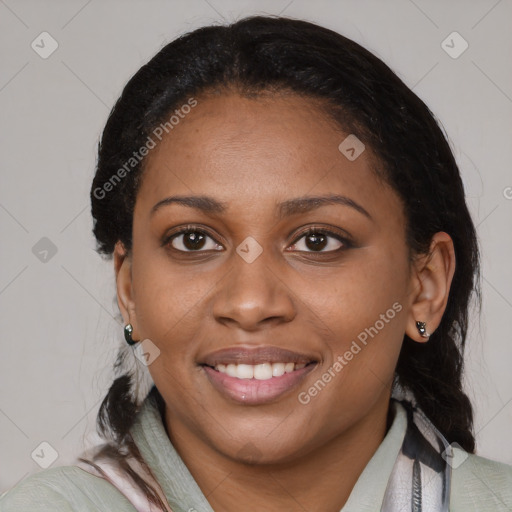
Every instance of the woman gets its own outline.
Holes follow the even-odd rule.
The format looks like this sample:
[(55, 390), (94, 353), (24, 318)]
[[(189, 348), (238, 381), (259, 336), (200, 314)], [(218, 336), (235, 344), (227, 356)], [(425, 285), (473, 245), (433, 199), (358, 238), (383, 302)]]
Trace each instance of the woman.
[[(470, 298), (478, 289), (479, 260), (475, 229), (465, 203), (462, 181), (449, 146), (428, 108), (384, 63), (357, 44), (329, 30), (307, 22), (277, 17), (248, 17), (228, 26), (203, 27), (167, 45), (129, 81), (109, 118), (101, 140), (97, 170), (91, 190), (94, 231), (100, 253), (113, 257), (119, 307), (125, 323), (125, 345), (116, 364), (119, 373), (99, 411), (98, 426), (108, 442), (73, 466), (49, 469), (31, 476), (0, 499), (0, 510), (70, 510), (277, 511), (512, 510), (512, 467), (475, 456), (471, 403), (462, 389), (463, 356)], [(131, 359), (146, 375), (123, 371)]]

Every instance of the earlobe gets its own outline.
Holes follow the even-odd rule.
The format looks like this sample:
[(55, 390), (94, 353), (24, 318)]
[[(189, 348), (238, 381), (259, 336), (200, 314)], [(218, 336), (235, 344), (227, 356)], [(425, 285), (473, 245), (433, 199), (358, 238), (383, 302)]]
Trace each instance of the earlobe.
[(433, 236), (428, 255), (419, 256), (414, 263), (412, 279), (413, 297), (406, 329), (407, 336), (416, 342), (426, 342), (439, 325), (446, 308), (456, 263), (453, 242), (450, 236), (443, 232), (438, 232)]
[(134, 332), (136, 327), (135, 308), (132, 290), (131, 260), (122, 242), (118, 241), (115, 246), (113, 257), (114, 261), (114, 266), (116, 278), (117, 298), (118, 304), (125, 324), (132, 324)]

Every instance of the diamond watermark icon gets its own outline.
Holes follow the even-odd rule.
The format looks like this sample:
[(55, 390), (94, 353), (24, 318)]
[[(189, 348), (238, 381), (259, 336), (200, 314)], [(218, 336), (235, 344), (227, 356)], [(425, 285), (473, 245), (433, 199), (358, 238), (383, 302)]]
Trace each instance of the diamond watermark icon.
[(31, 457), (41, 468), (46, 469), (52, 465), (56, 461), (58, 457), (58, 453), (47, 441), (43, 441), (35, 448), (31, 454)]
[(263, 251), (262, 246), (252, 237), (250, 236), (246, 238), (237, 246), (236, 251), (247, 263), (251, 263), (255, 261)]
[(365, 150), (365, 146), (357, 136), (353, 134), (351, 134), (343, 140), (338, 147), (339, 151), (350, 161), (356, 160)]
[(146, 366), (148, 366), (154, 362), (161, 352), (159, 348), (149, 339), (146, 339), (136, 344), (134, 351), (135, 356)]
[(451, 469), (457, 469), (468, 457), (468, 453), (457, 443), (453, 441), (445, 450), (441, 455), (444, 460), (453, 468)]
[(43, 59), (47, 59), (56, 51), (58, 47), (58, 42), (47, 32), (45, 31), (40, 34), (33, 40), (31, 44), (31, 48)]
[(453, 59), (457, 59), (466, 51), (469, 46), (468, 42), (461, 36), (462, 35), (455, 31), (451, 33), (442, 41), (441, 46), (444, 51)]
[(261, 460), (263, 454), (252, 442), (248, 442), (237, 452), (237, 456), (245, 462), (248, 463), (255, 463)]
[(43, 263), (47, 263), (57, 252), (57, 247), (50, 239), (46, 237), (42, 237), (32, 248), (32, 253)]

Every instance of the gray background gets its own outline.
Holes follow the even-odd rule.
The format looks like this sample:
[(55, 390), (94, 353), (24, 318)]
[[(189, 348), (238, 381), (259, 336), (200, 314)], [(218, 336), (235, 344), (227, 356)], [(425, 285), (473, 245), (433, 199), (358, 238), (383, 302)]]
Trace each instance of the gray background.
[[(512, 273), (510, 263), (512, 248), (512, 146), (511, 142), (512, 70), (510, 65), (512, 4), (510, 0), (439, 1), (411, 0), (367, 1), (246, 1), (210, 0), (168, 1), (48, 1), (0, 0), (0, 106), (2, 114), (0, 145), (1, 162), (0, 213), (1, 242), (0, 297), (2, 348), (0, 360), (0, 492), (49, 462), (53, 450), (39, 443), (47, 441), (59, 456), (52, 465), (68, 465), (82, 449), (99, 440), (93, 430), (97, 410), (112, 378), (111, 367), (118, 345), (122, 342), (122, 324), (118, 321), (112, 265), (95, 254), (88, 198), (98, 139), (110, 109), (129, 77), (164, 45), (178, 35), (205, 24), (232, 21), (251, 13), (270, 13), (308, 19), (338, 31), (362, 44), (383, 59), (430, 107), (446, 129), (463, 175), (471, 211), (477, 224), (483, 253), (483, 310), (480, 322), (474, 314), (467, 355), (466, 389), (475, 404), (478, 454), (512, 464), (512, 371)], [(454, 60), (440, 44), (455, 30), (470, 44), (467, 50)], [(30, 45), (45, 30), (59, 43), (56, 51), (44, 60)], [(459, 51), (461, 42), (451, 39), (447, 43)]]

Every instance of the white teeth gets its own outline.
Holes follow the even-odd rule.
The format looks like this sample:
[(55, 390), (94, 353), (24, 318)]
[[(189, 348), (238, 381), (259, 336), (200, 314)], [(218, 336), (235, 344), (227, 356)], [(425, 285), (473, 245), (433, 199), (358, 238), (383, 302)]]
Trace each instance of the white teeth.
[(242, 364), (238, 364), (240, 365), (236, 365), (236, 376), (240, 379), (252, 379), (254, 376), (254, 368), (252, 365)]
[[(226, 368), (226, 374), (231, 377), (237, 377), (237, 365), (233, 364), (228, 364)], [(218, 370), (221, 371), (221, 370), (217, 367)]]
[(272, 374), (274, 377), (278, 377), (284, 375), (285, 371), (285, 364), (283, 363), (275, 363), (273, 364), (272, 365)]
[(272, 365), (268, 363), (262, 363), (264, 364), (255, 365), (254, 368), (254, 378), (260, 380), (267, 380), (273, 377)]
[(303, 363), (298, 364), (292, 363), (284, 363), (264, 363), (255, 365), (241, 364), (236, 365), (234, 364), (220, 364), (215, 366), (216, 370), (229, 376), (241, 379), (247, 379), (268, 380), (274, 377), (279, 377), (287, 373), (304, 368), (307, 364)]

